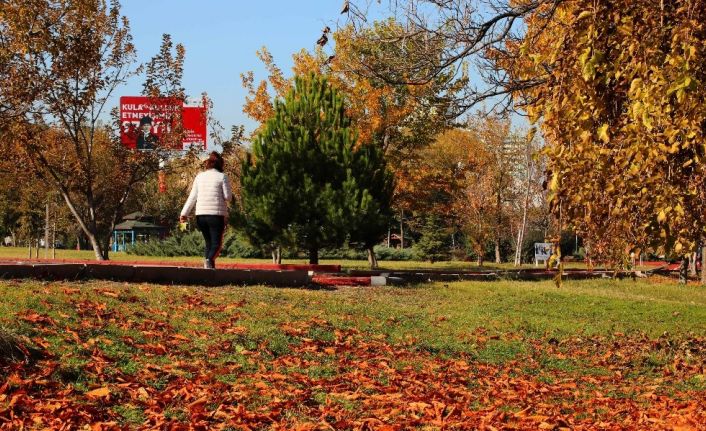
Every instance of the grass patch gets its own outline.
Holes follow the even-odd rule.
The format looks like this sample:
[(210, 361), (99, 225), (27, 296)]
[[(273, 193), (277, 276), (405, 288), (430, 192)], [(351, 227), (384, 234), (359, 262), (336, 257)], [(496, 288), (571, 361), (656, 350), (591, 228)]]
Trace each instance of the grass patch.
[(179, 408), (175, 408), (167, 408), (164, 412), (164, 416), (166, 419), (184, 423), (188, 421), (188, 413), (184, 410)]
[[(492, 263), (479, 267), (475, 262), (463, 261), (445, 261), (432, 263), (425, 261), (410, 260), (406, 261), (391, 261), (379, 260), (380, 266), (385, 269), (397, 270), (414, 269), (432, 269), (436, 270), (447, 269), (461, 270), (494, 269), (517, 269), (512, 263), (496, 264)], [(165, 261), (202, 263), (202, 256), (177, 256), (173, 257), (159, 256), (147, 256), (129, 255), (123, 252), (110, 252), (110, 259), (116, 261)], [(57, 249), (56, 258), (61, 259), (94, 260), (96, 255), (90, 250), (81, 250)], [(369, 269), (369, 264), (367, 260), (343, 260), (321, 259), (320, 263), (326, 265), (339, 265), (347, 269)], [(0, 247), (0, 258), (27, 259), (27, 247)], [(251, 263), (270, 264), (272, 259), (236, 258), (219, 257), (218, 263)], [(308, 259), (302, 258), (300, 259), (283, 259), (283, 264), (308, 264)], [(587, 266), (580, 262), (571, 262), (566, 265), (570, 268), (584, 268)], [(531, 264), (523, 264), (520, 268), (536, 268)], [(45, 258), (43, 250), (38, 257)]]
[(501, 364), (511, 360), (517, 359), (518, 357), (526, 352), (526, 348), (523, 343), (515, 341), (491, 340), (485, 347), (477, 351), (475, 358), (481, 362), (493, 364)]
[[(0, 370), (20, 370), (7, 387), (6, 405), (26, 380), (43, 382), (28, 390), (31, 396), (74, 401), (75, 405), (116, 420), (125, 428), (138, 428), (144, 421), (145, 412), (131, 403), (122, 387), (137, 387), (166, 402), (154, 408), (169, 421), (187, 423), (201, 407), (214, 414), (212, 420), (238, 415), (251, 418), (252, 430), (280, 426), (290, 428), (322, 418), (335, 418), (340, 429), (353, 428), (379, 410), (403, 412), (411, 392), (418, 423), (405, 423), (403, 429), (424, 428), (434, 409), (450, 414), (450, 424), (470, 405), (478, 421), (492, 410), (502, 410), (497, 417), (512, 418), (527, 407), (528, 401), (507, 388), (540, 387), (549, 407), (561, 405), (561, 414), (571, 418), (574, 404), (561, 404), (578, 392), (588, 401), (597, 392), (613, 399), (602, 420), (613, 421), (613, 413), (637, 401), (666, 402), (649, 398), (649, 393), (664, 394), (679, 400), (706, 398), (706, 385), (702, 374), (706, 349), (706, 289), (645, 281), (567, 281), (560, 290), (550, 282), (519, 282), (511, 281), (432, 283), (408, 287), (347, 288), (329, 291), (258, 287), (208, 288), (103, 282), (55, 283), (0, 281), (0, 328), (14, 328), (0, 334), (12, 342), (34, 340), (46, 355), (46, 367), (17, 362)], [(86, 392), (109, 386), (110, 397), (92, 396)], [(270, 407), (281, 415), (265, 422)], [(557, 411), (533, 412), (537, 417), (554, 415)], [(576, 413), (596, 415), (597, 409)]]
[(325, 365), (315, 365), (308, 368), (306, 372), (309, 377), (313, 379), (325, 379), (334, 377), (338, 374), (338, 370), (336, 367)]
[(88, 364), (88, 360), (81, 358), (71, 356), (62, 358), (60, 365), (54, 373), (56, 378), (65, 383), (81, 384), (84, 385), (89, 382), (89, 377), (85, 370), (86, 365)]
[(124, 425), (130, 425), (134, 426), (144, 424), (146, 417), (142, 409), (138, 407), (128, 404), (124, 405), (120, 405), (113, 407), (113, 411), (120, 417), (120, 422)]
[(118, 367), (121, 372), (128, 375), (135, 375), (142, 367), (138, 362), (131, 360), (123, 360), (118, 363)]
[(675, 385), (675, 389), (686, 391), (699, 391), (701, 392), (706, 391), (706, 375), (702, 374), (699, 374), (686, 379), (676, 383)]

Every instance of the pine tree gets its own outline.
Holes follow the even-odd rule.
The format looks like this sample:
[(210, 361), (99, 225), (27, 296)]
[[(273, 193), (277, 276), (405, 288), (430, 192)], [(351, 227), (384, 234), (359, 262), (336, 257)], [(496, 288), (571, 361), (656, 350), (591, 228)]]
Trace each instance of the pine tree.
[(431, 215), (426, 218), (425, 222), (420, 231), (421, 237), (414, 246), (415, 250), (420, 258), (428, 260), (432, 263), (442, 260), (448, 257), (448, 245), (446, 242), (447, 234), (444, 228), (441, 224), (439, 217), (435, 215)]
[(358, 151), (360, 156), (358, 159), (360, 163), (356, 168), (359, 187), (368, 191), (366, 197), (360, 200), (360, 205), (352, 211), (356, 214), (356, 221), (351, 224), (350, 241), (364, 247), (367, 251), (369, 264), (373, 268), (378, 268), (377, 259), (374, 252), (374, 247), (387, 232), (392, 215), (391, 203), (394, 190), (394, 175), (387, 167), (381, 147), (381, 139), (373, 139), (373, 144), (361, 146)]
[(308, 253), (310, 263), (318, 263), (318, 250), (325, 246), (340, 246), (348, 236), (367, 243), (373, 235), (361, 228), (361, 224), (380, 224), (376, 217), (385, 217), (388, 212), (391, 189), (391, 178), (387, 170), (380, 150), (371, 146), (356, 147), (356, 137), (346, 112), (344, 97), (329, 85), (325, 77), (312, 74), (306, 77), (296, 77), (294, 86), (283, 100), (275, 101), (275, 112), (255, 138), (252, 150), (243, 163), (241, 180), (242, 184), (243, 228), (254, 243), (263, 244), (285, 244), (289, 240)]

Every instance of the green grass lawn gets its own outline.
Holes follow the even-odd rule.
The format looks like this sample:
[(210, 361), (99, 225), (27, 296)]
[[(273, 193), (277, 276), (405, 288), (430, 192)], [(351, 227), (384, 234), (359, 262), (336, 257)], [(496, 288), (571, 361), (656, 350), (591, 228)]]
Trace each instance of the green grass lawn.
[(186, 424), (205, 427), (246, 426), (255, 429), (323, 429), (323, 422), (336, 429), (474, 429), (481, 423), (498, 428), (549, 429), (553, 427), (666, 429), (667, 425), (695, 426), (705, 423), (706, 288), (666, 283), (603, 280), (566, 282), (560, 290), (550, 282), (463, 282), (427, 284), (404, 288), (342, 288), (335, 291), (257, 287), (204, 288), (103, 282), (67, 283), (0, 281), (0, 326), (17, 340), (44, 352), (37, 362), (5, 364), (0, 370), (10, 376), (5, 392), (0, 391), (0, 426), (13, 415), (26, 426), (55, 428), (50, 408), (79, 412), (64, 421), (78, 428), (92, 421), (130, 427), (161, 428)]
[[(414, 269), (451, 269), (455, 270), (494, 269), (511, 269), (518, 268), (511, 263), (496, 264), (491, 262), (486, 262), (483, 266), (479, 267), (476, 262), (458, 261), (445, 261), (432, 263), (419, 261), (379, 261), (380, 268), (395, 270)], [(185, 261), (202, 262), (202, 257), (187, 257), (181, 256), (175, 257), (142, 256), (132, 255), (122, 252), (111, 252), (109, 256), (111, 260), (120, 261)], [(56, 249), (56, 259), (75, 259), (94, 260), (95, 256), (92, 250), (76, 250)], [(333, 260), (321, 259), (320, 264), (339, 264), (345, 269), (370, 269), (367, 260)], [(28, 258), (28, 249), (21, 247), (0, 247), (0, 258), (13, 258), (24, 259)], [(227, 258), (223, 257), (218, 259), (218, 262), (227, 263), (245, 262), (250, 263), (271, 263), (271, 259), (259, 259)], [(308, 263), (308, 259), (283, 259), (283, 263), (298, 264)], [(566, 268), (584, 268), (587, 266), (580, 262), (571, 262), (566, 264)], [(44, 249), (40, 249), (38, 258), (52, 258), (51, 249), (47, 255)], [(523, 264), (520, 268), (537, 268), (531, 264)], [(32, 251), (34, 257), (36, 251)]]

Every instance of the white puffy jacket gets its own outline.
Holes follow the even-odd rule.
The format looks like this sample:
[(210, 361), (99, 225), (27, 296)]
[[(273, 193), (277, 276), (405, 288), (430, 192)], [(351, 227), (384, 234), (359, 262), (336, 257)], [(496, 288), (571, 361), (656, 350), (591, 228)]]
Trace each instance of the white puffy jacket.
[(187, 216), (195, 206), (195, 215), (217, 215), (226, 216), (228, 211), (227, 204), (230, 200), (232, 196), (232, 192), (230, 182), (225, 174), (215, 169), (210, 169), (198, 174), (194, 180), (190, 194), (181, 212), (181, 216)]

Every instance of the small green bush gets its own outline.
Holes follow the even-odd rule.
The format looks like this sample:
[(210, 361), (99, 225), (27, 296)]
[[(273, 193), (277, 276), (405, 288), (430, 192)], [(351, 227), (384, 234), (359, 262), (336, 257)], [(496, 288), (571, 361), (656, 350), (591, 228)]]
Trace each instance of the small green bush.
[(374, 247), (374, 251), (378, 260), (381, 261), (405, 261), (414, 260), (416, 256), (413, 250), (409, 248), (402, 249), (394, 248), (379, 245)]
[(335, 259), (356, 260), (360, 260), (367, 259), (367, 252), (365, 251), (345, 246), (338, 248), (328, 248), (320, 250), (320, 258), (325, 259)]
[[(158, 256), (163, 257), (186, 256), (202, 256), (204, 249), (204, 241), (202, 235), (198, 230), (188, 232), (176, 232), (162, 240), (153, 240), (148, 242), (136, 244), (126, 250), (128, 254), (140, 256)], [(270, 256), (258, 247), (251, 245), (240, 233), (229, 230), (225, 236), (221, 256), (233, 258), (266, 258)], [(337, 260), (367, 260), (367, 251), (345, 246), (347, 247), (322, 249), (319, 258)], [(413, 260), (418, 257), (411, 248), (401, 249), (387, 247), (379, 244), (374, 249), (378, 260), (393, 261), (406, 261)], [(297, 250), (283, 249), (283, 257), (290, 259), (304, 257)]]
[[(139, 243), (127, 249), (128, 254), (144, 256), (162, 256), (166, 257), (181, 256), (203, 256), (205, 243), (202, 235), (198, 230), (184, 233), (176, 233), (162, 240), (155, 240), (143, 243)], [(229, 232), (225, 236), (221, 256), (236, 258), (258, 258), (263, 257), (263, 252), (258, 248), (251, 245), (237, 233)]]
[(449, 259), (449, 254), (448, 235), (441, 222), (437, 216), (428, 216), (421, 230), (421, 236), (414, 246), (414, 250), (420, 259), (429, 261), (432, 263)]
[(239, 234), (231, 232), (225, 235), (222, 252), (222, 256), (234, 258), (263, 258), (264, 256), (263, 251), (259, 248), (252, 245)]
[(184, 233), (179, 232), (161, 240), (153, 240), (142, 243), (138, 243), (133, 246), (127, 248), (127, 253), (130, 254), (144, 256), (163, 256), (167, 257), (180, 256), (199, 256), (203, 254), (204, 246), (204, 241), (200, 232), (195, 231)]

